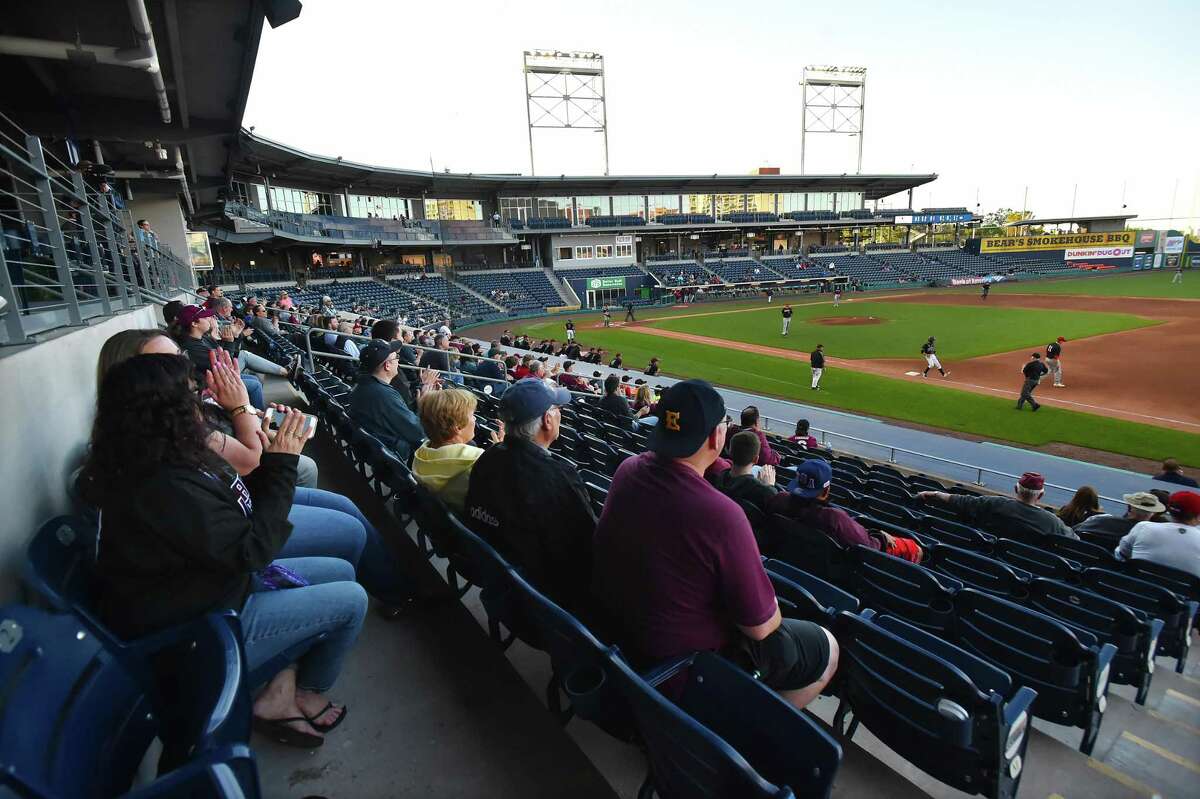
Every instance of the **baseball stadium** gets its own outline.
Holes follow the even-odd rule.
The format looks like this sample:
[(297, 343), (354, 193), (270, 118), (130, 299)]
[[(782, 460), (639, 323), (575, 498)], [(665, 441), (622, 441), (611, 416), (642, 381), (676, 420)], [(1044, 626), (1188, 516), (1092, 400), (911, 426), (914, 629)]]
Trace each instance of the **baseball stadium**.
[[(465, 101), (462, 119), (498, 162), (490, 173), (439, 169), (420, 151), (369, 164), (258, 133), (251, 96), (277, 90), (279, 42), (291, 60), (337, 16), (293, 0), (103, 0), (87, 10), (19, 3), (0, 26), (0, 370), (4, 375), (4, 604), (0, 612), (0, 787), (18, 797), (659, 797), (1168, 798), (1200, 796), (1200, 654), (1189, 648), (1200, 619), (1200, 241), (1186, 216), (1142, 216), (1123, 201), (1102, 213), (1049, 214), (917, 201), (955, 195), (936, 171), (862, 171), (867, 66), (805, 66), (776, 89), (796, 94), (799, 167), (630, 175), (610, 168), (606, 57), (593, 51), (513, 48), (529, 169), (512, 173)], [(547, 129), (602, 147), (603, 171), (548, 174)], [(816, 134), (845, 137), (856, 165), (812, 173)], [(308, 92), (314, 119), (346, 107), (341, 90)], [(470, 94), (447, 78), (403, 88)], [(634, 124), (658, 131), (678, 120), (667, 112)], [(353, 8), (359, 26), (392, 12)]]

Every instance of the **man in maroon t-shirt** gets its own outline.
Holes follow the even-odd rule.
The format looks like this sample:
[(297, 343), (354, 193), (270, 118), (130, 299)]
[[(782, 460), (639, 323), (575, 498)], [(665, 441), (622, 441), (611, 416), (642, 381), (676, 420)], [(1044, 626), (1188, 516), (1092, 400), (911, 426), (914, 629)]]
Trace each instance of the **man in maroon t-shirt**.
[(688, 379), (664, 391), (659, 403), (659, 421), (647, 440), (649, 452), (626, 460), (615, 473), (594, 538), (593, 593), (613, 627), (622, 648), (637, 662), (651, 663), (701, 650), (717, 651), (760, 677), (796, 707), (803, 707), (819, 694), (836, 670), (839, 649), (832, 635), (814, 623), (782, 618), (772, 585), (763, 568), (753, 532), (742, 509), (702, 477), (724, 446), (727, 427), (723, 399), (707, 382)]
[(778, 466), (780, 462), (780, 456), (772, 448), (765, 434), (760, 427), (760, 414), (756, 406), (748, 406), (742, 410), (740, 418), (741, 426), (731, 426), (728, 432), (730, 437), (743, 430), (750, 430), (756, 433), (760, 442), (760, 450), (757, 465), (762, 466)]

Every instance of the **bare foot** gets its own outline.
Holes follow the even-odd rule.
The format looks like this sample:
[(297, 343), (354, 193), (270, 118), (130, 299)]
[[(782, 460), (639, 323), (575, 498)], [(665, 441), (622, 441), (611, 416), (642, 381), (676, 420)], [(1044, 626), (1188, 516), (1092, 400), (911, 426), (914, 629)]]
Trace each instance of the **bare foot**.
[(277, 675), (260, 693), (253, 703), (252, 713), (255, 718), (270, 721), (286, 719), (297, 719), (287, 722), (287, 726), (304, 733), (320, 737), (321, 733), (312, 727), (310, 723), (304, 720), (307, 715), (298, 704), (295, 683), (295, 670), (286, 669)]

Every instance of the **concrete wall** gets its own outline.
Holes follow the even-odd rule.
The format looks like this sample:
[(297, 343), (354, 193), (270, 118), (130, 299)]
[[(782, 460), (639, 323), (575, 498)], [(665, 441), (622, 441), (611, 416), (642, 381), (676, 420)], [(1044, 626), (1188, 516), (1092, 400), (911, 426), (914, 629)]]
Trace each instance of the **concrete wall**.
[(127, 204), (134, 223), (143, 217), (149, 221), (160, 242), (169, 248), (177, 256), (186, 262), (188, 255), (185, 219), (178, 199), (173, 195), (168, 197), (145, 194), (138, 194)]
[[(607, 234), (561, 235), (551, 235), (551, 249), (553, 264), (566, 267), (577, 266), (617, 266), (636, 263), (636, 237), (627, 233), (605, 233)], [(567, 260), (559, 260), (558, 253), (560, 247), (571, 247), (573, 252), (575, 247), (582, 246), (590, 246), (594, 247), (601, 244), (613, 247), (614, 256), (607, 258), (598, 258), (586, 259), (574, 258)], [(635, 245), (630, 256), (615, 257), (617, 236), (628, 236)]]
[(109, 336), (123, 329), (161, 326), (161, 315), (156, 306), (149, 306), (79, 328), (34, 346), (3, 352), (0, 369), (0, 441), (4, 441), (5, 457), (0, 459), (0, 506), (4, 512), (4, 522), (0, 529), (0, 596), (5, 601), (14, 598), (26, 546), (36, 528), (53, 516), (70, 511), (66, 489), (68, 476), (79, 464), (89, 438), (95, 403), (95, 370), (100, 349)]

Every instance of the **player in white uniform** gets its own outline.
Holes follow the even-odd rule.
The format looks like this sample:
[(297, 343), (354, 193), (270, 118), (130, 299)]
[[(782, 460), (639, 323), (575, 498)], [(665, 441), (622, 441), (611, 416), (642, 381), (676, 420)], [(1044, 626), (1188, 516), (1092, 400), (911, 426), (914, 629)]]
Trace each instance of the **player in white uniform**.
[(782, 321), (782, 336), (786, 337), (788, 334), (791, 320), (793, 313), (791, 306), (788, 304), (781, 309)]
[(936, 354), (935, 337), (931, 336), (921, 348), (921, 352), (925, 359), (927, 364), (922, 374), (922, 378), (926, 378), (930, 370), (936, 368), (940, 372), (943, 377), (947, 377), (949, 372), (943, 368)]

